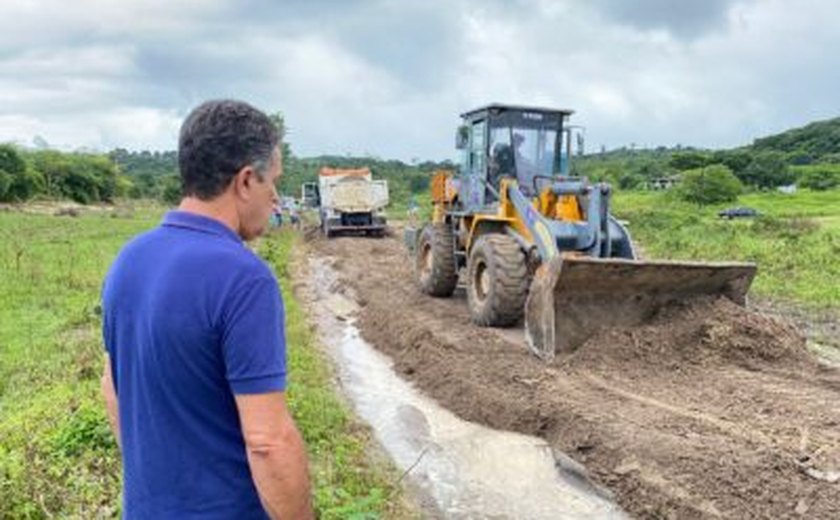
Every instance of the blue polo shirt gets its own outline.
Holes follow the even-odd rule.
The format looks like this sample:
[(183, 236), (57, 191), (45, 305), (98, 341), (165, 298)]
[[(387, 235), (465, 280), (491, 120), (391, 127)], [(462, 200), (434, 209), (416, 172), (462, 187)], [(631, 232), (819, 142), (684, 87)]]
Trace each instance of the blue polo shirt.
[(286, 371), (283, 304), (275, 277), (266, 264), (247, 248), (235, 232), (217, 220), (175, 210), (166, 214), (160, 227), (136, 237), (124, 247), (109, 270), (103, 288), (103, 333), (119, 403), (124, 479), (123, 515), (127, 518), (265, 518), (248, 466), (234, 395), (284, 391)]

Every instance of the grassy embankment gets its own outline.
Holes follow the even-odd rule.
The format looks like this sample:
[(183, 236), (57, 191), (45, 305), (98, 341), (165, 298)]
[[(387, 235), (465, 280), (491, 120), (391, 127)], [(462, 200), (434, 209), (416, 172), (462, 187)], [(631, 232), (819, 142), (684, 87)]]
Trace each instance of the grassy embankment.
[[(157, 224), (162, 210), (153, 208), (134, 211), (114, 219), (109, 212), (73, 218), (0, 212), (0, 426), (0, 518), (115, 517), (119, 512), (119, 458), (100, 403), (99, 390), (102, 352), (97, 311), (100, 284), (108, 266), (126, 239)], [(322, 518), (408, 517), (393, 486), (393, 470), (378, 462), (371, 462), (366, 454), (368, 436), (334, 393), (329, 369), (318, 349), (301, 309), (287, 290), (286, 298), (292, 379), (289, 394), (292, 410), (309, 447), (316, 490), (316, 504)], [(291, 234), (279, 234), (262, 243), (261, 249), (276, 270), (283, 286), (290, 287), (286, 266), (294, 238)]]
[[(790, 303), (807, 309), (840, 311), (840, 190), (821, 192), (802, 190), (794, 194), (788, 195), (776, 192), (746, 194), (735, 204), (701, 208), (674, 200), (669, 194), (658, 192), (618, 192), (612, 207), (618, 217), (629, 221), (631, 234), (643, 247), (648, 258), (754, 261), (760, 269), (751, 291), (759, 296)], [(737, 205), (756, 208), (761, 214), (760, 218), (727, 220), (718, 218), (717, 213), (720, 209)]]

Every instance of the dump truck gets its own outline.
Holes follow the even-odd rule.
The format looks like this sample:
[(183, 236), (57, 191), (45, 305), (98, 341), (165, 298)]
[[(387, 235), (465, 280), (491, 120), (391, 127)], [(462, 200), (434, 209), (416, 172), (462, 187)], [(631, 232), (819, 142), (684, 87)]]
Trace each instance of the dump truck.
[(559, 352), (571, 352), (602, 327), (641, 324), (665, 304), (698, 295), (722, 295), (743, 306), (756, 269), (755, 264), (730, 262), (714, 263), (640, 260), (627, 227), (610, 213), (611, 188), (607, 183), (593, 183), (583, 177), (571, 175), (572, 110), (493, 104), (464, 113), (456, 135), (456, 146), (463, 154), (459, 172), (437, 171), (431, 182), (432, 218), (425, 226), (405, 230), (405, 241), (414, 254), (415, 270), (421, 291), (435, 297), (449, 297), (459, 285), (465, 286), (472, 321), (479, 325), (505, 327), (524, 321), (527, 346), (540, 359), (550, 361)]
[(319, 170), (318, 183), (307, 183), (301, 188), (305, 204), (316, 203), (319, 210), (320, 224), (325, 235), (329, 237), (341, 232), (349, 231), (360, 232), (376, 236), (384, 235), (387, 225), (385, 209), (389, 202), (388, 183), (384, 180), (373, 180), (370, 168), (346, 169), (324, 167)]

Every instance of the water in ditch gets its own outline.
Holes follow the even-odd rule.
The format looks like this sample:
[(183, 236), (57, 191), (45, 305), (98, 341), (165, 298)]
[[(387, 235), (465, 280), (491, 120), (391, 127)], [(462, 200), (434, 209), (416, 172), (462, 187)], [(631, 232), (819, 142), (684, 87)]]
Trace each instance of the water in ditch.
[(462, 420), (427, 398), (393, 371), (389, 359), (364, 341), (353, 323), (356, 306), (352, 299), (337, 291), (336, 275), (327, 261), (319, 259), (310, 264), (310, 276), (307, 291), (320, 338), (337, 366), (341, 385), (359, 417), (370, 425), (377, 440), (414, 486), (433, 500), (439, 513), (446, 518), (543, 519), (626, 518), (622, 511), (603, 492), (591, 485), (568, 458), (556, 453), (541, 439), (492, 429)]

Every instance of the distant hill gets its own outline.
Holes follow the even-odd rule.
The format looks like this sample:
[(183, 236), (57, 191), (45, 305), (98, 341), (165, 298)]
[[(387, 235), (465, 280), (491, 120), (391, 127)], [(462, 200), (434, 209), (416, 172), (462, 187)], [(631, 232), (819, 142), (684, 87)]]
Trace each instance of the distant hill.
[(831, 163), (840, 163), (840, 117), (831, 119), (814, 122), (802, 127), (794, 128), (777, 134), (755, 138), (752, 144), (728, 149), (715, 150), (685, 146), (667, 147), (661, 146), (654, 149), (636, 149), (626, 146), (606, 151), (588, 153), (585, 158), (598, 158), (604, 160), (622, 160), (631, 157), (643, 157), (653, 160), (669, 159), (670, 155), (695, 152), (710, 154), (716, 152), (738, 151), (751, 152), (782, 152), (791, 164), (802, 164), (826, 162)]
[(799, 163), (818, 162), (837, 162), (836, 159), (840, 158), (840, 117), (811, 123), (803, 127), (796, 128), (777, 134), (755, 139), (753, 144), (745, 148), (755, 151), (778, 151), (790, 155), (799, 155)]
[(749, 188), (768, 189), (792, 183), (815, 189), (829, 189), (840, 184), (840, 117), (813, 123), (770, 136), (756, 138), (752, 144), (735, 148), (714, 150), (679, 146), (671, 148), (637, 149), (631, 146), (598, 153), (593, 153), (575, 159), (575, 171), (594, 179), (607, 181), (620, 188), (631, 189), (654, 185), (661, 179), (671, 179), (688, 170), (718, 164), (726, 166)]

